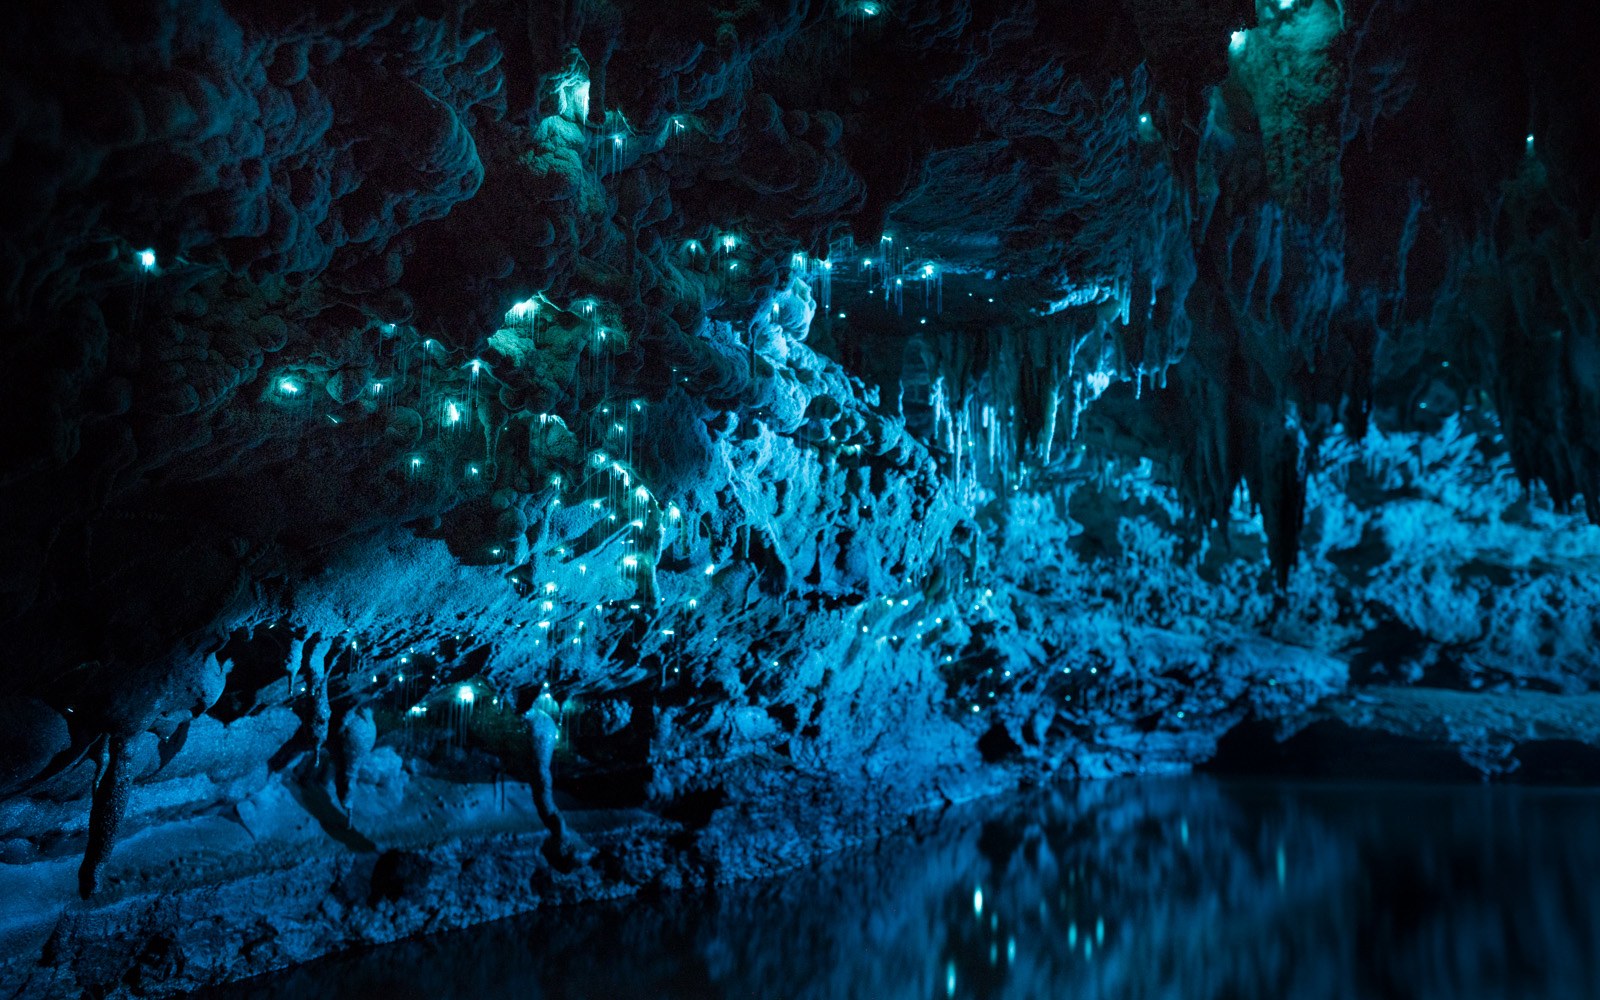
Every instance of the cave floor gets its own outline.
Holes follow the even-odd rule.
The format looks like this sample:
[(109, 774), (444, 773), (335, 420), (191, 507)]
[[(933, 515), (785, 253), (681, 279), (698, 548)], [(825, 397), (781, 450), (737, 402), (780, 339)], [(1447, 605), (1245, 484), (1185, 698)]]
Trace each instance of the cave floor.
[[(229, 812), (147, 824), (126, 838), (110, 862), (103, 894), (85, 903), (75, 896), (77, 856), (64, 848), (54, 858), (0, 866), (0, 897), (8, 901), (0, 928), (0, 985), (7, 994), (94, 991), (163, 994), (268, 972), (342, 950), (463, 927), (546, 907), (745, 880), (815, 863), (816, 859), (923, 822), (959, 803), (1030, 781), (1025, 762), (923, 780), (865, 783), (752, 764), (725, 802), (694, 815), (666, 815), (643, 808), (586, 809), (569, 801), (563, 813), (571, 829), (595, 850), (585, 865), (558, 871), (540, 850), (546, 840), (528, 785), (513, 781), (466, 783), (375, 766), (351, 792), (353, 822), (347, 824), (325, 789), (298, 785), (275, 773)], [(1600, 695), (1558, 696), (1527, 692), (1467, 692), (1405, 688), (1364, 688), (1325, 700), (1293, 737), (1223, 745), (1222, 769), (1335, 777), (1600, 781)], [(1107, 782), (1077, 782), (1053, 787), (1082, 788)], [(161, 783), (140, 792), (161, 799)]]
[(541, 911), (473, 928), (340, 955), (216, 991), (233, 1000), (281, 996), (679, 997), (700, 999), (779, 995), (796, 998), (1218, 996), (1283, 998), (1341, 996), (1563, 997), (1581, 995), (1600, 972), (1600, 899), (1583, 887), (1600, 873), (1600, 844), (1584, 834), (1600, 819), (1600, 803), (1586, 791), (1473, 784), (1174, 777), (1056, 784), (954, 808), (917, 829), (776, 877), (732, 886)]

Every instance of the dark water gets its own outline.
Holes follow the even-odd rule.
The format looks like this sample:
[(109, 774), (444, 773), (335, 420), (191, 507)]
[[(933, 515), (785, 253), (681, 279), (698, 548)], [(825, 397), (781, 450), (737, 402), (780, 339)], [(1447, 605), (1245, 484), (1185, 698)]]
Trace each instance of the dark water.
[(235, 992), (235, 996), (486, 997), (900, 998), (985, 997), (1094, 998), (1600, 997), (1600, 795), (1589, 791), (1467, 786), (1325, 785), (1187, 779), (1090, 783), (982, 805), (909, 835), (781, 879), (718, 891), (562, 910), (316, 963)]

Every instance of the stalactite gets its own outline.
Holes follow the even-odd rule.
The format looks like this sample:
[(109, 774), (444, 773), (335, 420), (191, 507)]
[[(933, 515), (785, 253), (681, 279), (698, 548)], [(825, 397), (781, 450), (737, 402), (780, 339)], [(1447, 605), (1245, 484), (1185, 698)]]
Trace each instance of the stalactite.
[(552, 764), (555, 751), (560, 739), (560, 726), (545, 708), (535, 705), (526, 715), (530, 728), (533, 761), (532, 790), (536, 811), (550, 833), (542, 852), (552, 865), (562, 870), (569, 870), (585, 862), (593, 850), (580, 837), (570, 832), (555, 803)]
[(336, 737), (331, 746), (336, 799), (349, 815), (351, 808), (350, 793), (360, 765), (376, 745), (377, 730), (371, 706), (347, 709), (341, 716)]
[(119, 734), (104, 735), (105, 768), (94, 783), (87, 844), (78, 875), (80, 897), (87, 900), (100, 888), (105, 865), (116, 842), (131, 792), (133, 773), (129, 750), (130, 738)]

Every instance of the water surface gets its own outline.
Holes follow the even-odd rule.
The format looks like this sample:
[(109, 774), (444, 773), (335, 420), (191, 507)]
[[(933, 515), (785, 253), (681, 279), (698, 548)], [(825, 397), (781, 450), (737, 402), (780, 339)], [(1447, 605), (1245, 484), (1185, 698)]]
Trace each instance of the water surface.
[(1473, 786), (1335, 785), (1192, 778), (1085, 783), (979, 804), (908, 834), (779, 879), (718, 890), (550, 911), (460, 932), (329, 959), (230, 991), (235, 996), (610, 998), (615, 997), (728, 998), (1161, 997), (1165, 998), (1600, 997), (1600, 797), (1591, 791)]

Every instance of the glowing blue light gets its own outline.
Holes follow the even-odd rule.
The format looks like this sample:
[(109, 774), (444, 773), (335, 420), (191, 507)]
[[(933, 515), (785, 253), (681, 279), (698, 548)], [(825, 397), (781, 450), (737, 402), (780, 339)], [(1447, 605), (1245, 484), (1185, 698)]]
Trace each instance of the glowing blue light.
[(575, 68), (563, 75), (556, 84), (559, 112), (563, 117), (584, 120), (589, 115), (590, 97), (590, 82), (585, 73)]
[(536, 299), (532, 298), (515, 303), (508, 314), (514, 319), (524, 319), (537, 312), (538, 304)]
[(157, 257), (154, 249), (146, 249), (141, 251), (137, 255), (139, 264), (144, 270), (149, 271), (154, 269), (157, 263)]
[(1290, 10), (1294, 5), (1294, 0), (1278, 0), (1278, 8), (1281, 10)]
[(301, 391), (300, 385), (291, 378), (285, 378), (279, 381), (278, 388), (285, 395), (291, 396), (298, 395)]
[(446, 404), (446, 420), (448, 424), (457, 424), (462, 418), (462, 412), (458, 405), (453, 401)]
[(871, 267), (873, 262), (871, 258), (864, 258), (861, 265), (865, 268), (867, 267)]
[(1535, 136), (1531, 133), (1526, 136), (1526, 150), (1531, 156), (1535, 150)]
[(876, 17), (881, 11), (881, 6), (872, 0), (863, 0), (863, 2), (858, 3), (855, 8), (857, 13), (864, 17)]
[(1147, 126), (1151, 124), (1151, 116), (1147, 113), (1139, 115), (1139, 124)]
[(472, 704), (475, 699), (475, 694), (472, 688), (468, 685), (463, 684), (458, 688), (457, 695), (458, 700), (462, 703), (468, 705)]
[(731, 250), (737, 246), (737, 237), (731, 234), (726, 234), (721, 239), (721, 244), (724, 250)]
[(1232, 32), (1230, 39), (1229, 52), (1236, 54), (1242, 52), (1245, 47), (1248, 35), (1246, 31), (1240, 30)]
[(371, 385), (371, 390), (374, 395), (381, 394), (383, 390), (383, 383), (380, 381), (376, 381)]
[(715, 574), (716, 570), (715, 563), (707, 565), (704, 571), (706, 575), (710, 576)]

